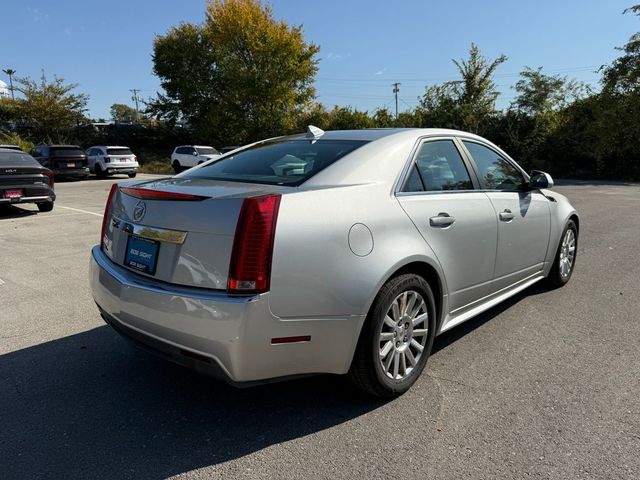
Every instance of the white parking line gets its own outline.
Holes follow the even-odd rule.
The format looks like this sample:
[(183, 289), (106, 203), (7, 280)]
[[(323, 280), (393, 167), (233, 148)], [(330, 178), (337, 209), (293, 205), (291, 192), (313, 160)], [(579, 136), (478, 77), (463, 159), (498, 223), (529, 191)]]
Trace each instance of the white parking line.
[(101, 218), (103, 217), (103, 214), (99, 214), (97, 213), (84, 210), (75, 208), (58, 205), (56, 205), (56, 208), (61, 208), (70, 210), (83, 213), (92, 215), (97, 216)]
[(3, 286), (5, 282), (1, 279), (0, 280), (0, 287), (2, 284)]

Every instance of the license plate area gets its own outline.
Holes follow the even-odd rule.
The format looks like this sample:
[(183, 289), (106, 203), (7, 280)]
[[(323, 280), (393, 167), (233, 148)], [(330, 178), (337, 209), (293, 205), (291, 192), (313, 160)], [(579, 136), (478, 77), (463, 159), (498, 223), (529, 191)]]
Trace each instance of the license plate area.
[(124, 265), (128, 267), (141, 272), (151, 275), (155, 274), (159, 250), (160, 246), (160, 242), (144, 238), (134, 235), (130, 235), (127, 242)]
[(21, 189), (12, 189), (8, 190), (4, 190), (4, 198), (13, 199), (18, 199), (22, 197), (23, 195), (23, 190)]

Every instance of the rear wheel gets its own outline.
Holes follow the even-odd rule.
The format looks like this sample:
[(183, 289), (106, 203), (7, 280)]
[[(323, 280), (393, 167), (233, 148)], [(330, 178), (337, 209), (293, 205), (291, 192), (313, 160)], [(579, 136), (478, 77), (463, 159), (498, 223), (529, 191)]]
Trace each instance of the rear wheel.
[(131, 178), (135, 178), (137, 174), (137, 172), (131, 172), (133, 173), (128, 173), (128, 177)]
[(49, 202), (37, 203), (37, 206), (40, 212), (49, 212), (53, 210), (54, 206), (54, 202), (52, 201), (47, 201)]
[(106, 178), (107, 175), (105, 171), (103, 170), (99, 164), (96, 164), (94, 169), (95, 171), (96, 176), (99, 178)]
[(570, 280), (575, 264), (577, 252), (578, 233), (577, 226), (571, 219), (567, 224), (561, 238), (553, 265), (547, 279), (548, 283), (555, 287), (562, 287)]
[(182, 169), (181, 165), (180, 164), (177, 160), (174, 160), (172, 164), (173, 169), (176, 174), (180, 173)]
[(435, 301), (429, 284), (420, 276), (413, 274), (405, 274), (392, 279), (384, 285), (375, 300), (365, 322), (348, 376), (356, 386), (371, 394), (382, 397), (393, 397), (406, 392), (415, 382), (424, 368), (432, 347), (435, 334)]

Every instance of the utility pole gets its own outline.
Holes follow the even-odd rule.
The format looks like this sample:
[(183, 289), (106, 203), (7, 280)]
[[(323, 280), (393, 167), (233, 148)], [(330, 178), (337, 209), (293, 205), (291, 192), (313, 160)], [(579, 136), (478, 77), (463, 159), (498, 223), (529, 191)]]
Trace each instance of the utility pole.
[(392, 84), (393, 88), (393, 92), (395, 97), (395, 117), (397, 121), (398, 115), (398, 100), (399, 86), (402, 84), (398, 82)]
[(136, 123), (139, 123), (139, 104), (138, 93), (141, 91), (137, 89), (131, 89), (132, 94), (132, 99), (135, 103), (136, 109)]
[(2, 71), (9, 76), (10, 84), (10, 88), (12, 99), (13, 100), (15, 100), (14, 95), (14, 89), (12, 80), (12, 76), (17, 72), (15, 70), (8, 68), (10, 69), (3, 69)]

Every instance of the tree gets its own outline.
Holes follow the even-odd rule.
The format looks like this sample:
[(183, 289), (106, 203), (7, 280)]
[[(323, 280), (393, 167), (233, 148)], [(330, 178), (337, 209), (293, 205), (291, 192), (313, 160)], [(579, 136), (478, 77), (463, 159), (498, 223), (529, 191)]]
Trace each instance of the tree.
[(137, 113), (135, 109), (125, 104), (113, 103), (110, 109), (110, 113), (112, 120), (116, 123), (133, 123), (137, 117)]
[(520, 74), (520, 78), (513, 88), (519, 93), (510, 107), (529, 116), (535, 117), (546, 114), (566, 107), (589, 92), (588, 88), (584, 83), (562, 77), (558, 75), (547, 75), (542, 72), (542, 67), (534, 69), (527, 67)]
[(40, 140), (45, 138), (54, 139), (59, 139), (68, 134), (68, 132), (85, 120), (84, 114), (89, 95), (72, 93), (78, 84), (65, 84), (64, 78), (54, 77), (53, 81), (48, 82), (43, 72), (39, 84), (28, 77), (16, 79), (17, 86), (15, 90), (22, 94), (24, 98), (16, 99), (17, 115), (20, 122), (30, 129), (34, 138)]
[(507, 60), (506, 54), (492, 60), (482, 56), (478, 47), (472, 43), (469, 52), (468, 60), (452, 60), (458, 71), (461, 79), (427, 87), (423, 96), (420, 100), (420, 109), (427, 126), (458, 128), (482, 134), (486, 129), (486, 123), (491, 115), (495, 113), (495, 100), (499, 94), (493, 81), (493, 76), (498, 66)]
[(198, 136), (226, 144), (243, 143), (289, 131), (296, 126), (296, 114), (314, 98), (315, 91), (312, 85), (317, 69), (319, 48), (313, 44), (305, 42), (301, 27), (291, 27), (285, 22), (274, 19), (271, 9), (259, 0), (213, 0), (208, 3), (204, 25), (184, 23), (155, 39), (153, 56), (154, 71), (160, 78), (164, 92), (152, 104), (150, 109), (154, 114), (171, 119), (182, 118), (193, 127)]

